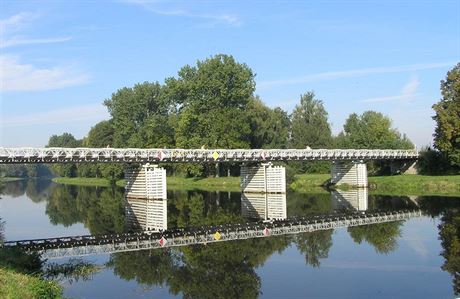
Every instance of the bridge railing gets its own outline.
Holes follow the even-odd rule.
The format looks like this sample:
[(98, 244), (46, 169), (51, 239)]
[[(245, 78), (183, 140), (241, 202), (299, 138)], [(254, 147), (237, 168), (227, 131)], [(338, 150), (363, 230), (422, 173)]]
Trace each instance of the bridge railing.
[(420, 156), (417, 150), (393, 149), (272, 149), (151, 149), (125, 148), (25, 148), (0, 148), (0, 163), (55, 163), (78, 162), (107, 162), (122, 163), (137, 162), (141, 163), (154, 162), (214, 162), (218, 161), (227, 162), (274, 161), (286, 161), (293, 160), (297, 161), (310, 160), (375, 160), (390, 159), (394, 160), (403, 159), (416, 159)]

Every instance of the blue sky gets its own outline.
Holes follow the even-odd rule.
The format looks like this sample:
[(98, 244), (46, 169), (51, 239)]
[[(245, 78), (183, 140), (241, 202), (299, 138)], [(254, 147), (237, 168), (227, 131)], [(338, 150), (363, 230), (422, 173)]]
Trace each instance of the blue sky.
[(256, 74), (257, 94), (271, 107), (279, 106), (290, 112), (299, 100), (300, 94), (312, 90), (324, 101), (334, 133), (338, 133), (349, 114), (373, 109), (388, 115), (401, 133), (405, 133), (419, 146), (431, 144), (434, 127), (432, 105), (440, 99), (439, 85), (448, 70), (460, 61), (460, 1), (214, 1), (144, 1), (140, 0), (108, 1), (3, 1), (0, 5), (0, 146), (41, 146), (46, 144), (50, 135), (69, 132), (81, 139), (96, 122), (109, 118), (102, 102), (118, 89), (145, 81), (163, 81), (165, 77), (175, 76), (181, 67), (220, 53), (230, 54), (253, 69)]

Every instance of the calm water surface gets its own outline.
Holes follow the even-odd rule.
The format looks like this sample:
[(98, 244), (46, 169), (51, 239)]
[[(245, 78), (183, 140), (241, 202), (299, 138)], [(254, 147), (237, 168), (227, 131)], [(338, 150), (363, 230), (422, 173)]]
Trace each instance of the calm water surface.
[[(5, 241), (91, 234), (111, 234), (143, 229), (168, 229), (239, 222), (256, 221), (256, 218), (277, 219), (348, 212), (395, 211), (405, 209), (421, 209), (423, 216), (402, 221), (297, 234), (181, 247), (85, 256), (78, 259), (97, 266), (97, 271), (88, 277), (62, 280), (66, 296), (72, 298), (257, 298), (454, 298), (460, 289), (458, 257), (450, 240), (449, 233), (460, 221), (460, 198), (367, 196), (367, 192), (355, 193), (328, 193), (308, 194), (288, 193), (286, 197), (265, 198), (243, 195), (237, 192), (216, 192), (169, 190), (167, 201), (151, 205), (141, 200), (124, 202), (122, 188), (76, 187), (57, 185), (47, 181), (33, 181), (7, 182), (0, 200), (0, 216), (4, 222)], [(141, 211), (147, 210), (159, 216), (154, 221)], [(61, 258), (47, 263), (68, 263), (70, 258)]]

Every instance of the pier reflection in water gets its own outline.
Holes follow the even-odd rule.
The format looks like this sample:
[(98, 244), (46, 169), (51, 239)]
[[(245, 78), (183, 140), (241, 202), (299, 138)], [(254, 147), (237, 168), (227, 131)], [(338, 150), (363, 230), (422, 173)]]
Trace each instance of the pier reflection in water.
[(154, 199), (134, 198), (126, 197), (125, 208), (126, 225), (129, 230), (135, 231), (140, 229), (144, 231), (155, 232), (161, 232), (167, 230), (167, 199)]

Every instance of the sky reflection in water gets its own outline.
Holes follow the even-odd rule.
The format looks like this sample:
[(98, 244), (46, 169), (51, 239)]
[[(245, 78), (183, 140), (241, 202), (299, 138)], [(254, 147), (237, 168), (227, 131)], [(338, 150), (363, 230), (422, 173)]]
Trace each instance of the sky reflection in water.
[[(250, 198), (237, 192), (210, 192), (175, 190), (168, 192), (168, 201), (156, 206), (167, 211), (167, 219), (163, 216), (163, 228), (188, 227), (246, 221), (247, 216), (274, 219), (333, 213), (337, 211), (359, 211), (394, 210), (421, 207), (424, 216), (404, 221), (257, 239), (243, 240), (185, 247), (107, 254), (83, 258), (105, 267), (89, 280), (66, 284), (65, 295), (74, 298), (178, 297), (205, 298), (258, 298), (327, 298), (331, 297), (352, 298), (386, 298), (391, 297), (454, 298), (453, 277), (440, 267), (447, 262), (440, 254), (442, 250), (438, 226), (449, 220), (446, 215), (454, 211), (458, 215), (460, 198), (367, 196), (367, 194), (337, 193), (300, 194), (288, 193), (286, 198), (266, 199), (259, 196)], [(9, 240), (106, 233), (119, 233), (148, 226), (152, 230), (160, 229), (158, 223), (148, 222), (146, 216), (147, 203), (137, 202), (134, 207), (124, 203), (122, 189), (60, 186), (44, 181), (21, 181), (6, 184), (0, 203), (0, 215), (5, 223), (5, 239)], [(144, 215), (133, 215), (133, 210), (144, 211)]]

